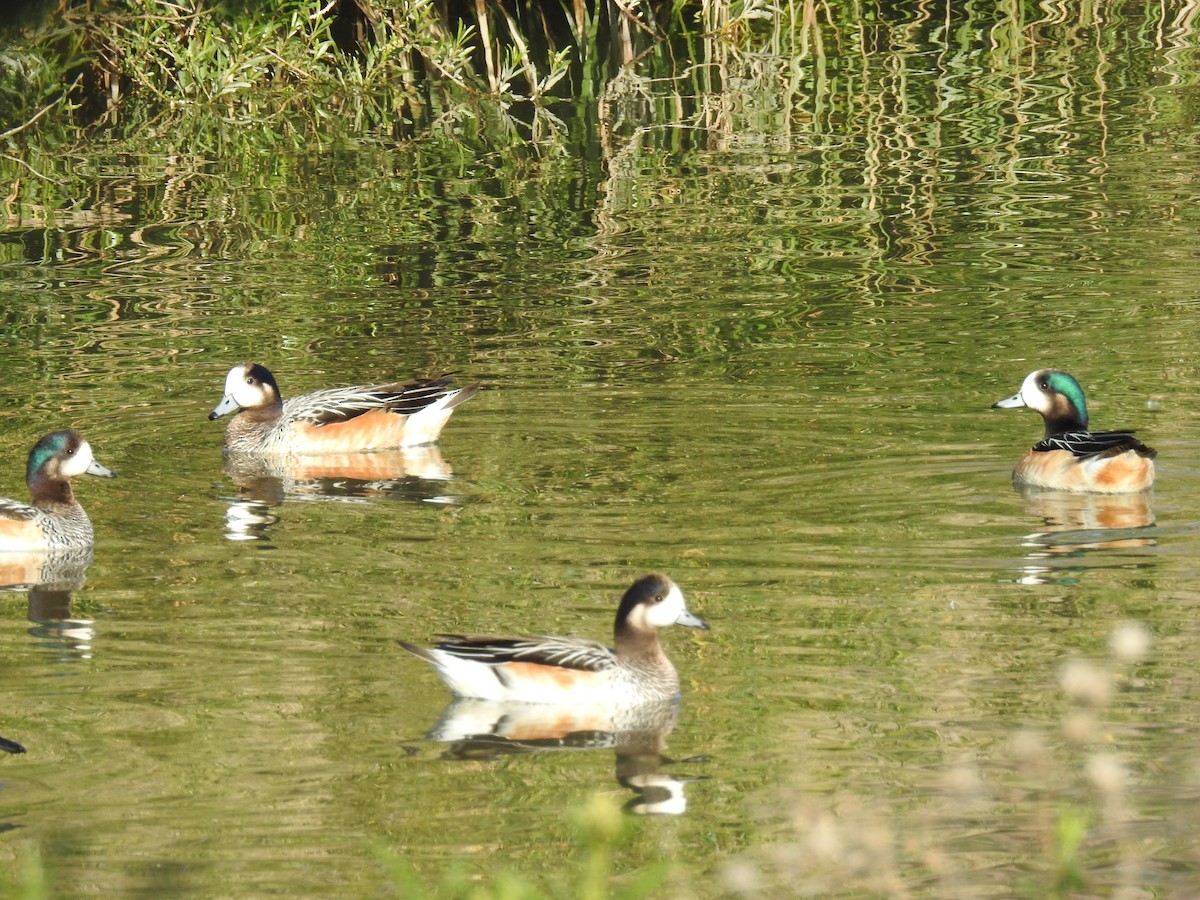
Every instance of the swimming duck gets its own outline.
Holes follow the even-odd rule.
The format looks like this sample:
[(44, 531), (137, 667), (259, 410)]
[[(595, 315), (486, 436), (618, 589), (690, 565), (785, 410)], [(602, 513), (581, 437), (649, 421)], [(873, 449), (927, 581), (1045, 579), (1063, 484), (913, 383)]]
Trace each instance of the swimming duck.
[(406, 384), (395, 383), (373, 386), (357, 386), (320, 390), (283, 400), (274, 377), (268, 369), (254, 362), (234, 366), (227, 375), (223, 398), (208, 416), (210, 420), (238, 411), (225, 430), (224, 447), (226, 453), (300, 455), (357, 452), (432, 444), (456, 407), (476, 394), (479, 384), (451, 391), (449, 378), (425, 379)]
[(1014, 484), (1048, 489), (1106, 493), (1131, 493), (1146, 490), (1153, 484), (1155, 451), (1134, 438), (1129, 430), (1089, 431), (1087, 410), (1083, 390), (1073, 377), (1059, 370), (1041, 369), (1028, 374), (1017, 394), (993, 404), (993, 408), (1032, 408), (1041, 414), (1045, 423), (1045, 438), (1029, 450), (1013, 470)]
[(74, 430), (68, 429), (47, 434), (36, 443), (28, 456), (26, 479), (32, 502), (26, 503), (10, 499), (0, 499), (0, 551), (19, 552), (65, 551), (88, 547), (93, 543), (92, 525), (82, 506), (75, 500), (69, 478), (84, 474), (113, 478), (115, 474), (95, 461), (89, 444)]
[(560, 637), (536, 637), (520, 638), (443, 634), (435, 648), (428, 649), (401, 642), (406, 649), (430, 663), (455, 696), (489, 700), (568, 704), (607, 703), (631, 705), (674, 698), (679, 694), (678, 674), (663, 652), (659, 639), (659, 629), (674, 624), (708, 630), (708, 626), (688, 610), (681, 590), (663, 574), (649, 574), (635, 581), (620, 601), (614, 625), (614, 650), (597, 641)]

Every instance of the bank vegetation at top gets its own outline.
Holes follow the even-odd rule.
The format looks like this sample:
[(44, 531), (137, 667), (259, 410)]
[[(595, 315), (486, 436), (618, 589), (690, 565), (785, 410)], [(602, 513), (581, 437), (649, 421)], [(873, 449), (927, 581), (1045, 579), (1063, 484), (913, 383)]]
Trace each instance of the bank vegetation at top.
[(676, 83), (679, 96), (698, 97), (749, 84), (765, 86), (767, 95), (792, 95), (799, 88), (819, 106), (829, 106), (838, 90), (824, 75), (829, 59), (858, 59), (861, 72), (870, 72), (870, 58), (912, 46), (917, 34), (944, 48), (943, 56), (1022, 78), (1068, 45), (1078, 53), (1100, 44), (1110, 70), (1120, 46), (1104, 46), (1116, 23), (1143, 31), (1166, 50), (1190, 45), (1197, 17), (1193, 3), (1174, 10), (1151, 0), (1101, 0), (1080, 6), (1019, 0), (986, 8), (951, 0), (912, 4), (884, 0), (449, 0), (14, 0), (13, 12), (0, 34), (0, 137), (9, 143), (37, 132), (52, 143), (149, 128), (165, 134), (187, 121), (257, 126), (265, 133), (310, 137), (331, 132), (411, 137), (442, 121), (520, 112), (506, 127), (515, 141), (539, 138), (539, 111), (561, 102), (599, 100), (629, 79), (658, 94), (666, 82)]
[[(550, 170), (561, 194), (550, 206), (572, 205), (577, 176), (606, 184), (600, 219), (622, 204), (639, 205), (638, 173), (662, 168), (651, 154), (737, 153), (742, 163), (770, 172), (774, 156), (808, 148), (822, 158), (814, 173), (838, 172), (843, 152), (862, 152), (868, 209), (883, 208), (878, 192), (906, 193), (903, 219), (914, 224), (902, 244), (926, 245), (928, 176), (959, 155), (985, 154), (1000, 181), (1016, 182), (1031, 168), (1054, 170), (1067, 145), (1083, 144), (1098, 158), (1152, 143), (1154, 131), (1191, 128), (1200, 6), (1147, 0), (1095, 0), (1085, 4), (1024, 0), (993, 5), (947, 0), (231, 0), (25, 0), (20, 16), (0, 28), (0, 166), (10, 222), (35, 228), (88, 216), (107, 222), (130, 172), (160, 206), (158, 221), (175, 221), (180, 209), (222, 209), (224, 185), (252, 183), (270, 167), (274, 184), (306, 183), (314, 159), (346, 178), (358, 151), (416, 154), (400, 168), (519, 179)], [(370, 160), (352, 196), (361, 216), (382, 163)], [(842, 185), (829, 184), (830, 207), (840, 209)], [(524, 190), (506, 183), (505, 196), (524, 197)], [(326, 213), (324, 197), (306, 198)]]
[(6, 140), (29, 131), (64, 126), (87, 130), (110, 127), (148, 113), (170, 120), (196, 111), (231, 122), (268, 124), (287, 130), (336, 121), (358, 130), (383, 129), (402, 136), (427, 126), (437, 116), (483, 103), (505, 106), (594, 97), (617, 72), (657, 45), (672, 44), (672, 52), (691, 55), (702, 35), (745, 41), (753, 25), (781, 28), (785, 17), (799, 21), (801, 9), (749, 0), (734, 3), (636, 0), (563, 0), (546, 4), (532, 0), (280, 0), (258, 3), (241, 0), (30, 0), (5, 29), (0, 66), (0, 133)]

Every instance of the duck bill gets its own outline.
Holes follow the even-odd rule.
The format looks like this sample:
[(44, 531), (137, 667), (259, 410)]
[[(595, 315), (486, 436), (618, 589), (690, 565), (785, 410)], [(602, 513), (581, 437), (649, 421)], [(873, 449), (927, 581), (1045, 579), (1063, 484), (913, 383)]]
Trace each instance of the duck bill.
[(239, 406), (236, 400), (231, 395), (226, 394), (214, 409), (210, 413), (208, 417), (210, 421), (237, 410)]
[(993, 409), (999, 408), (1003, 409), (1014, 408), (1024, 408), (1026, 404), (1019, 393), (1008, 398), (995, 402), (992, 406)]
[(676, 619), (674, 624), (707, 630), (710, 630), (709, 625), (686, 609)]
[(117, 474), (93, 460), (85, 471), (86, 474), (102, 477), (111, 478), (117, 478)]

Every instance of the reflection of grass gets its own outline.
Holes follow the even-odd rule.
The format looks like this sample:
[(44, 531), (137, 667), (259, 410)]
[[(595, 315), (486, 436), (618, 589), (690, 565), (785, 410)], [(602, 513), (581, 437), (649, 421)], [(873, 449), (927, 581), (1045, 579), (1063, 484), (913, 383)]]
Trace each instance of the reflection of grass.
[[(963, 244), (961, 215), (970, 215), (971, 264), (993, 266), (1038, 217), (1056, 215), (1023, 188), (1032, 170), (1051, 183), (1069, 176), (1078, 159), (1096, 159), (1098, 168), (1127, 165), (1119, 150), (1133, 146), (1135, 159), (1162, 128), (1189, 127), (1188, 110), (1169, 93), (1146, 91), (1107, 99), (1114, 72), (1133, 83), (1158, 79), (1161, 53), (1144, 38), (1153, 31), (1181, 48), (1193, 39), (1191, 19), (1163, 31), (1161, 8), (1101, 0), (1074, 14), (1007, 4), (946, 8), (947, 22), (918, 4), (908, 18), (841, 0), (683, 4), (656, 20), (649, 3), (539, 4), (326, 3), (320, 0), (159, 4), (121, 0), (91, 11), (68, 1), (63, 16), (23, 31), (0, 58), (0, 120), (19, 128), (50, 108), (0, 152), (0, 177), (13, 186), (8, 211), (24, 228), (69, 231), (67, 249), (87, 254), (113, 249), (113, 232), (141, 234), (145, 221), (179, 227), (164, 233), (179, 245), (236, 250), (308, 240), (351, 257), (360, 221), (394, 222), (398, 259), (373, 259), (396, 281), (421, 277), (404, 248), (445, 254), (429, 234), (497, 234), (535, 220), (548, 246), (598, 225), (603, 235), (635, 227), (681, 239), (657, 214), (711, 202), (705, 236), (721, 221), (736, 241), (762, 233), (757, 215), (796, 216), (794, 226), (753, 255), (763, 271), (820, 255), (870, 258), (857, 290), (877, 303), (876, 268), (901, 258), (924, 264)], [(681, 150), (704, 168), (729, 153), (735, 179), (681, 177), (671, 157)], [(380, 13), (352, 41), (340, 37), (335, 10), (359, 6)], [(126, 177), (101, 177), (123, 153), (144, 161), (133, 196)], [(450, 205), (434, 172), (461, 173), (470, 202)], [(341, 183), (332, 210), (323, 191), (283, 192), (287, 185)], [(1041, 263), (1076, 260), (1056, 239), (1040, 247)], [(730, 202), (729, 186), (757, 183), (751, 202)], [(771, 204), (783, 176), (782, 197), (804, 191), (803, 205)], [(413, 158), (396, 164), (393, 149), (417, 136)], [(491, 178), (512, 204), (487, 202)], [(599, 190), (574, 183), (578, 161)], [(555, 103), (555, 97), (595, 99), (597, 105)], [(367, 254), (357, 254), (344, 270), (360, 272)], [(575, 203), (600, 201), (573, 221)], [(1120, 177), (1153, 179), (1135, 168)], [(793, 168), (798, 153), (812, 171)], [(944, 185), (982, 185), (959, 192)]]
[(722, 871), (725, 889), (745, 897), (787, 891), (801, 896), (858, 895), (898, 896), (935, 889), (938, 896), (991, 895), (998, 889), (1017, 896), (1067, 897), (1084, 890), (1108, 894), (1139, 867), (1147, 845), (1134, 839), (1129, 826), (1139, 821), (1130, 798), (1129, 766), (1113, 743), (1114, 728), (1104, 721), (1103, 712), (1112, 709), (1122, 666), (1141, 663), (1149, 650), (1149, 633), (1139, 624), (1125, 624), (1115, 628), (1110, 644), (1112, 664), (1072, 659), (1057, 672), (1062, 709), (1058, 738), (1030, 727), (1015, 730), (993, 758), (933, 767), (933, 779), (915, 791), (885, 791), (862, 796), (848, 778), (832, 795), (802, 789), (767, 814), (759, 829), (775, 833), (748, 854), (726, 861)]
[(16, 862), (12, 869), (12, 874), (4, 868), (0, 868), (0, 896), (10, 900), (42, 900), (51, 896), (51, 879), (37, 847), (32, 844), (26, 844), (18, 850)]
[[(663, 886), (672, 868), (667, 860), (632, 872), (617, 872), (618, 853), (637, 832), (642, 821), (624, 813), (614, 799), (605, 795), (596, 795), (570, 815), (576, 830), (575, 851), (564, 858), (562, 869), (538, 878), (523, 872), (509, 870), (475, 873), (464, 863), (450, 864), (434, 878), (425, 878), (398, 851), (388, 848), (377, 849), (376, 856), (387, 874), (396, 895), (407, 899), (431, 896), (471, 898), (475, 900), (530, 900), (553, 897), (570, 897), (579, 900), (637, 900), (653, 895)], [(0, 896), (8, 900), (42, 900), (54, 895), (52, 880), (36, 846), (31, 843), (19, 851), (12, 865), (0, 866)]]
[(1057, 874), (1054, 886), (1055, 895), (1064, 895), (1082, 887), (1084, 883), (1079, 855), (1080, 849), (1087, 834), (1090, 817), (1086, 811), (1063, 805), (1059, 810), (1055, 833), (1055, 844), (1057, 852)]
[[(330, 4), (316, 0), (278, 0), (273, 4), (148, 4), (122, 0), (90, 12), (68, 2), (64, 16), (22, 33), (0, 60), (0, 120), (18, 127), (54, 101), (62, 100), (0, 151), (0, 177), (12, 186), (7, 212), (26, 229), (46, 228), (46, 260), (156, 250), (113, 241), (125, 234), (165, 238), (178, 247), (244, 252), (311, 242), (352, 274), (378, 264), (380, 276), (403, 286), (424, 276), (409, 250), (448, 270), (448, 242), (428, 239), (439, 234), (504, 235), (536, 221), (535, 247), (575, 240), (596, 226), (620, 249), (624, 229), (687, 240), (667, 217), (678, 207), (715, 206), (710, 216), (695, 216), (704, 237), (723, 227), (734, 241), (770, 241), (750, 250), (755, 268), (786, 272), (815, 256), (864, 260), (855, 289), (875, 304), (881, 267), (904, 258), (921, 264), (962, 252), (972, 266), (996, 266), (1039, 217), (1057, 215), (1024, 187), (1031, 169), (1050, 183), (1069, 176), (1080, 158), (1123, 167), (1162, 131), (1190, 122), (1169, 92), (1123, 92), (1117, 105), (1106, 98), (1111, 72), (1133, 81), (1153, 81), (1161, 56), (1146, 40), (1154, 10), (1091, 4), (1092, 15), (1035, 14), (1019, 5), (954, 7), (945, 23), (919, 4), (904, 22), (849, 2), (709, 3), (636, 25), (609, 0), (593, 4), (585, 22), (542, 21), (552, 4), (480, 4), (492, 19), (485, 24), (472, 4), (364, 3), (385, 13), (360, 36), (366, 48), (354, 53), (339, 46)], [(394, 238), (379, 254), (354, 242), (363, 221), (392, 223)], [(1039, 246), (1040, 264), (1077, 261), (1056, 237)], [(684, 169), (720, 164), (711, 179), (682, 176), (675, 163), (682, 150)], [(1185, 21), (1165, 39), (1184, 45), (1193, 27)], [(551, 95), (597, 100), (595, 107), (552, 102)], [(515, 252), (495, 256), (496, 268), (527, 261)], [(140, 160), (133, 183), (120, 156)], [(763, 231), (757, 217), (767, 209), (776, 227)], [(296, 189), (333, 183), (337, 194)], [(1134, 166), (1120, 177), (1153, 180)], [(443, 173), (463, 198), (447, 197)], [(613, 277), (598, 263), (597, 280)], [(1034, 52), (1071, 46), (1071, 53)]]
[(577, 830), (575, 856), (568, 860), (564, 872), (555, 874), (559, 884), (543, 885), (529, 875), (509, 870), (476, 877), (464, 865), (452, 865), (442, 872), (436, 885), (429, 885), (401, 855), (390, 849), (379, 850), (378, 855), (399, 895), (407, 899), (427, 896), (468, 897), (478, 900), (540, 900), (547, 897), (571, 897), (577, 900), (603, 900), (608, 897), (630, 900), (651, 896), (664, 883), (669, 872), (669, 862), (646, 867), (631, 875), (615, 874), (617, 852), (635, 831), (638, 821), (624, 814), (614, 800), (604, 795), (594, 795), (584, 806), (574, 811), (572, 818)]

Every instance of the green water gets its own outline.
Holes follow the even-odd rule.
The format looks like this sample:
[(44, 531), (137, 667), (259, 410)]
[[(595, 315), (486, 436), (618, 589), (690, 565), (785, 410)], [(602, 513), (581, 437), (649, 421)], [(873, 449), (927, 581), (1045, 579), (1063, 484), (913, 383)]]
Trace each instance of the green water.
[[(424, 737), (450, 699), (434, 674), (396, 645), (448, 630), (607, 635), (620, 591), (647, 569), (670, 573), (713, 631), (665, 634), (684, 694), (661, 769), (686, 781), (683, 814), (641, 818), (614, 861), (621, 885), (655, 862), (671, 863), (662, 896), (778, 895), (1047, 896), (1060, 889), (1102, 896), (1137, 887), (1187, 897), (1200, 885), (1197, 636), (1200, 330), (1200, 131), (1194, 38), (1169, 20), (1156, 29), (1132, 18), (1093, 28), (1047, 23), (998, 65), (1011, 34), (974, 38), (934, 24), (880, 28), (888, 51), (801, 62), (792, 94), (744, 81), (700, 98), (611, 96), (603, 141), (592, 110), (558, 110), (571, 137), (552, 154), (461, 156), (439, 138), (400, 148), (376, 142), (268, 156), (129, 154), (98, 146), (79, 162), (91, 191), (56, 208), (13, 205), (0, 239), (0, 494), (21, 497), (25, 454), (44, 431), (74, 425), (120, 480), (81, 479), (76, 491), (97, 526), (95, 560), (71, 595), (0, 593), (0, 732), (30, 751), (0, 760), (0, 870), (11, 885), (39, 858), (56, 896), (378, 895), (394, 885), (382, 857), (405, 859), (431, 888), (457, 864), (486, 881), (509, 869), (552, 893), (571, 896), (577, 872), (571, 812), (597, 793), (626, 803), (608, 748), (459, 759)], [(272, 367), (284, 393), (448, 371), (486, 386), (446, 427), (437, 480), (395, 466), (381, 478), (248, 484), (223, 470), (220, 423), (206, 422), (230, 366), (251, 357)], [(1086, 389), (1094, 428), (1134, 427), (1159, 453), (1159, 480), (1147, 508), (1024, 498), (1009, 487), (1011, 465), (1041, 433), (1035, 414), (988, 409), (1043, 364), (1069, 369)], [(1112, 637), (1150, 633), (1146, 651)]]

